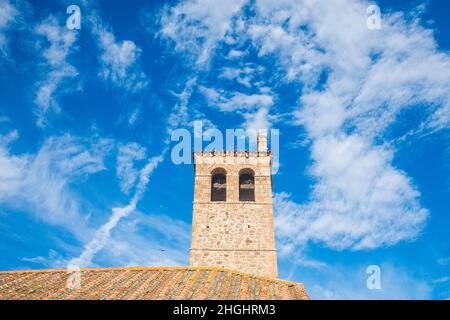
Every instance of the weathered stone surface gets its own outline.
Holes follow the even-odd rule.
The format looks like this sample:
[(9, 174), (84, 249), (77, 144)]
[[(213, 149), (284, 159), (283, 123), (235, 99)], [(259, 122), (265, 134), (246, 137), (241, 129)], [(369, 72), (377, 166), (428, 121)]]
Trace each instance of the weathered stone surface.
[[(206, 152), (194, 153), (195, 175), (195, 186), (193, 210), (192, 238), (190, 256), (190, 266), (218, 267), (232, 269), (251, 274), (277, 278), (277, 259), (274, 236), (274, 220), (272, 199), (271, 154), (261, 146), (262, 152)], [(239, 201), (239, 173), (245, 169), (250, 169), (254, 172), (255, 184), (255, 202), (250, 202)], [(226, 202), (211, 202), (211, 184), (212, 172), (220, 168), (226, 172)]]

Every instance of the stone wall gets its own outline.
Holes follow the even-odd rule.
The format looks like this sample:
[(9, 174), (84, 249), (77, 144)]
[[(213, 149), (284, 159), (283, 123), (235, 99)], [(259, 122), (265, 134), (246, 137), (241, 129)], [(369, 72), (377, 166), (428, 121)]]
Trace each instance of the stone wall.
[[(212, 266), (238, 270), (243, 272), (277, 278), (277, 261), (274, 236), (274, 220), (272, 200), (271, 161), (271, 153), (245, 152), (225, 152), (220, 153), (194, 153), (195, 173), (195, 187), (193, 211), (192, 238), (190, 256), (190, 266)], [(227, 171), (227, 197), (226, 202), (211, 202), (211, 172), (219, 167)], [(243, 169), (252, 169), (255, 174), (255, 202), (239, 202), (239, 172)]]

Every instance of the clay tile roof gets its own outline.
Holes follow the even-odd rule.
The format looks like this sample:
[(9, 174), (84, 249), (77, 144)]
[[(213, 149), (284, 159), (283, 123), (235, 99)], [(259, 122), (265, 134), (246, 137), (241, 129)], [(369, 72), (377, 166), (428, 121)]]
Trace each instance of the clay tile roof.
[(66, 270), (48, 270), (6, 271), (0, 272), (0, 300), (11, 299), (119, 299), (124, 300), (133, 299), (173, 299), (177, 300), (186, 299), (201, 300), (206, 299), (223, 300), (258, 299), (265, 300), (292, 299), (290, 300), (309, 299), (303, 284), (255, 276), (218, 268), (162, 267), (129, 267), (120, 268), (81, 269), (81, 286), (77, 289), (69, 289), (66, 285), (68, 277)]

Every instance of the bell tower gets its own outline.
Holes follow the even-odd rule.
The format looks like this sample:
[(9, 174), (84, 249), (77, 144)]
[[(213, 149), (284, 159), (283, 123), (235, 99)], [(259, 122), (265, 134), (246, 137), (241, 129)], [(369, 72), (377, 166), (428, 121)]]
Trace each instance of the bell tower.
[(195, 184), (193, 210), (192, 235), (190, 254), (190, 266), (218, 267), (236, 270), (246, 273), (277, 278), (277, 258), (274, 235), (274, 217), (272, 199), (272, 155), (267, 146), (267, 130), (260, 130), (257, 140), (257, 151), (194, 152)]

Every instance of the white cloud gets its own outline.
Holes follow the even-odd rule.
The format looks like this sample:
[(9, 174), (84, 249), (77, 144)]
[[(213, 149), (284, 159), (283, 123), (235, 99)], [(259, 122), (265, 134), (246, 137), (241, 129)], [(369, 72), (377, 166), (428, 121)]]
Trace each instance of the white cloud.
[[(396, 13), (383, 14), (382, 30), (372, 31), (366, 27), (368, 1), (338, 0), (333, 2), (301, 0), (257, 0), (247, 8), (253, 12), (247, 19), (241, 12), (243, 2), (235, 2), (228, 9), (209, 1), (184, 1), (163, 13), (161, 34), (175, 41), (177, 50), (195, 58), (196, 64), (202, 66), (212, 59), (220, 41), (241, 49), (249, 39), (261, 58), (271, 57), (287, 82), (296, 82), (302, 86), (299, 107), (294, 114), (296, 124), (304, 127), (310, 144), (312, 165), (309, 171), (314, 183), (310, 198), (304, 205), (297, 205), (285, 195), (279, 196), (277, 230), (285, 245), (302, 246), (309, 241), (319, 242), (336, 249), (365, 249), (391, 245), (418, 237), (424, 227), (428, 212), (420, 203), (420, 194), (407, 174), (393, 165), (395, 150), (391, 141), (386, 139), (385, 132), (400, 118), (403, 111), (419, 107), (424, 115), (421, 125), (411, 128), (411, 134), (448, 128), (450, 116), (450, 56), (439, 50), (432, 31), (420, 26), (420, 8), (407, 15)], [(269, 108), (273, 105), (272, 95), (260, 92), (250, 94), (222, 91), (206, 87), (199, 87), (209, 104), (224, 112), (235, 112), (246, 115), (246, 126), (270, 126)], [(225, 69), (221, 78), (239, 79), (240, 73), (232, 69)]]
[(122, 266), (132, 266), (143, 265), (147, 266), (176, 265), (186, 265), (188, 261), (189, 245), (191, 228), (189, 224), (165, 215), (159, 215), (147, 214), (137, 211), (133, 215), (126, 218), (116, 229), (111, 235), (111, 237), (99, 255), (99, 259), (107, 259), (115, 265)]
[(442, 266), (446, 266), (446, 265), (450, 264), (450, 257), (445, 257), (447, 258), (439, 258), (437, 262), (438, 262), (438, 264)]
[[(13, 130), (8, 133), (4, 135), (1, 135), (0, 133), (0, 147), (5, 147), (10, 143), (15, 140), (18, 139), (19, 135), (17, 130)], [(5, 117), (4, 119), (0, 118), (0, 123), (3, 122), (9, 122), (9, 119)]]
[(276, 117), (270, 115), (270, 109), (274, 103), (274, 99), (270, 91), (265, 91), (265, 93), (246, 94), (239, 92), (218, 91), (212, 88), (200, 86), (199, 90), (204, 96), (211, 107), (217, 108), (222, 112), (238, 112), (243, 115), (244, 120), (243, 127), (246, 129), (252, 129), (256, 130), (263, 129), (269, 129)]
[[(256, 2), (258, 16), (249, 22), (248, 33), (261, 55), (273, 55), (284, 70), (288, 81), (300, 81), (305, 88), (300, 100), (303, 106), (296, 114), (299, 124), (304, 126), (312, 143), (311, 147), (313, 163), (310, 172), (315, 182), (309, 202), (301, 206), (285, 199), (278, 209), (278, 234), (300, 244), (310, 240), (320, 242), (337, 249), (363, 249), (395, 244), (399, 241), (416, 238), (423, 228), (428, 212), (420, 206), (419, 193), (405, 173), (391, 165), (395, 150), (386, 142), (380, 146), (374, 143), (383, 140), (385, 130), (396, 121), (402, 110), (421, 104), (427, 115), (419, 129), (448, 127), (449, 84), (450, 60), (448, 55), (439, 51), (430, 31), (423, 28), (414, 20), (399, 14), (385, 15), (381, 32), (372, 32), (365, 27), (367, 3), (360, 1), (341, 0), (329, 3), (304, 1)], [(316, 89), (323, 71), (328, 75), (320, 89)]]
[[(231, 46), (239, 41), (237, 33), (245, 31), (245, 23), (242, 18), (242, 7), (248, 2), (239, 0), (222, 4), (212, 1), (199, 0), (182, 2), (176, 6), (165, 10), (161, 19), (161, 35), (165, 38), (175, 42), (175, 50), (187, 54), (188, 61), (193, 62), (194, 69), (199, 70), (208, 69), (210, 61), (221, 41)], [(240, 62), (241, 67), (224, 67), (221, 71), (219, 78), (237, 82), (251, 91), (247, 93), (239, 92), (232, 92), (200, 86), (199, 90), (206, 98), (209, 105), (223, 112), (240, 112), (244, 118), (243, 127), (255, 129), (262, 128), (270, 128), (272, 119), (270, 115), (270, 109), (274, 102), (270, 90), (260, 91), (261, 83), (254, 83), (255, 77), (265, 70), (262, 66), (254, 66)], [(237, 60), (245, 56), (246, 52), (241, 50), (231, 49), (225, 58)]]
[[(84, 218), (90, 213), (85, 211), (87, 208), (76, 192), (72, 188), (72, 184), (79, 184), (88, 176), (105, 169), (103, 161), (111, 146), (108, 140), (87, 141), (70, 135), (65, 135), (58, 137), (51, 137), (47, 139), (36, 154), (15, 155), (10, 152), (7, 144), (0, 145), (0, 204), (5, 207), (10, 207), (27, 212), (48, 223), (62, 226), (74, 233), (78, 238), (83, 239), (88, 229)], [(8, 143), (13, 142), (10, 138)]]
[(100, 18), (93, 16), (92, 21), (93, 26), (92, 29), (93, 34), (97, 37), (99, 49), (101, 53), (100, 57), (101, 67), (99, 74), (103, 79), (111, 81), (114, 86), (125, 89), (131, 92), (138, 92), (144, 89), (148, 84), (147, 77), (141, 69), (139, 63), (142, 50), (131, 40), (117, 41), (114, 34), (100, 21)]
[(137, 205), (144, 193), (149, 181), (150, 176), (153, 171), (163, 159), (164, 151), (161, 155), (151, 158), (144, 167), (140, 170), (138, 183), (134, 194), (131, 200), (126, 206), (113, 208), (110, 216), (107, 222), (97, 229), (93, 237), (85, 246), (83, 251), (79, 257), (71, 259), (68, 264), (68, 268), (75, 267), (86, 267), (90, 266), (95, 255), (104, 248), (110, 239), (111, 233), (120, 220), (128, 216), (135, 211)]
[(385, 148), (368, 146), (363, 139), (353, 136), (328, 136), (316, 140), (311, 156), (316, 160), (309, 170), (316, 181), (309, 202), (299, 205), (290, 200), (286, 194), (280, 194), (275, 197), (276, 223), (277, 236), (285, 243), (305, 244), (309, 241), (319, 242), (336, 249), (371, 249), (383, 246), (393, 245), (400, 241), (417, 238), (423, 227), (429, 211), (421, 208), (419, 201), (419, 193), (411, 184), (410, 180), (401, 172), (395, 169), (391, 164), (392, 153)]
[(193, 89), (197, 83), (197, 77), (192, 77), (186, 81), (186, 83), (183, 89), (180, 93), (171, 92), (178, 100), (169, 116), (168, 121), (168, 133), (171, 134), (171, 131), (180, 127), (180, 126), (184, 126), (188, 125), (190, 121), (189, 104), (189, 100), (192, 94)]
[(232, 20), (234, 16), (240, 12), (241, 8), (246, 1), (244, 0), (232, 0), (224, 2), (220, 2), (213, 0), (191, 0), (189, 1), (181, 2), (174, 7), (166, 9), (161, 18), (161, 36), (162, 36), (175, 42), (175, 50), (193, 55), (193, 59), (198, 66), (208, 65), (213, 54), (218, 44), (232, 27)]
[(252, 113), (245, 113), (244, 116), (245, 120), (244, 127), (245, 129), (254, 130), (256, 132), (261, 129), (270, 129), (271, 127), (271, 119), (274, 118), (269, 116), (269, 108), (265, 107), (260, 107), (256, 112)]
[(441, 284), (446, 283), (450, 281), (450, 277), (446, 276), (439, 278), (433, 280), (433, 283), (437, 284)]
[(146, 155), (146, 149), (138, 144), (136, 143), (129, 143), (124, 145), (119, 145), (118, 150), (117, 161), (117, 165), (116, 172), (120, 182), (120, 187), (123, 193), (128, 194), (131, 188), (133, 187), (138, 176), (138, 171), (135, 166), (135, 162), (144, 159)]
[(247, 54), (246, 53), (245, 51), (232, 49), (228, 53), (227, 58), (232, 59), (240, 58)]
[(25, 257), (21, 258), (22, 261), (34, 264), (42, 265), (48, 268), (62, 268), (66, 265), (67, 261), (56, 251), (52, 249), (50, 249), (46, 257), (42, 256), (29, 257)]
[(128, 123), (130, 126), (134, 126), (139, 118), (141, 112), (139, 108), (135, 108), (137, 109), (133, 110), (128, 119)]
[(87, 13), (84, 19), (86, 25), (90, 28), (91, 34), (96, 42), (99, 51), (98, 56), (100, 63), (99, 77), (113, 85), (114, 87), (123, 89), (130, 93), (136, 93), (141, 91), (147, 87), (148, 83), (147, 77), (140, 67), (140, 60), (142, 49), (138, 47), (134, 41), (130, 40), (118, 40), (113, 32), (112, 27), (102, 19), (101, 13), (98, 7), (100, 5), (95, 1), (83, 0), (83, 5)]
[(37, 124), (42, 127), (47, 124), (47, 113), (51, 110), (57, 113), (61, 111), (57, 100), (59, 93), (65, 81), (78, 75), (78, 70), (67, 61), (70, 54), (77, 50), (76, 42), (78, 36), (77, 32), (68, 29), (53, 16), (50, 16), (35, 27), (35, 32), (38, 37), (35, 49), (42, 53), (42, 57), (44, 60), (42, 67), (42, 72), (46, 75), (45, 79), (37, 83), (37, 90), (35, 100), (38, 107), (35, 111), (37, 118)]
[(0, 0), (0, 51), (1, 55), (6, 56), (8, 47), (8, 37), (7, 33), (16, 20), (19, 15), (19, 12), (15, 6), (8, 0)]
[[(60, 267), (69, 265), (92, 266), (92, 258), (101, 250), (104, 261), (110, 265), (156, 265), (163, 262), (168, 265), (178, 265), (186, 262), (187, 249), (180, 252), (180, 248), (188, 243), (190, 229), (188, 224), (163, 215), (148, 216), (138, 213), (114, 234), (110, 236), (120, 220), (128, 216), (136, 210), (136, 205), (143, 195), (148, 184), (150, 175), (163, 158), (163, 154), (152, 158), (140, 169), (134, 194), (127, 206), (112, 208), (112, 214), (102, 226), (95, 231), (88, 223), (90, 214), (98, 214), (99, 209), (91, 207), (73, 187), (80, 186), (87, 177), (105, 169), (104, 160), (113, 148), (111, 141), (97, 138), (88, 140), (68, 135), (48, 138), (36, 154), (13, 155), (8, 148), (18, 137), (17, 131), (11, 131), (8, 135), (0, 135), (0, 205), (4, 208), (11, 208), (32, 214), (44, 222), (63, 227), (70, 232), (80, 241), (87, 243), (80, 257), (69, 260), (50, 249), (49, 256), (25, 257), (21, 261), (49, 267)], [(142, 157), (145, 153), (143, 148), (137, 145), (128, 144), (122, 146), (121, 154), (134, 159)], [(132, 227), (151, 229), (153, 234), (159, 233), (161, 237), (153, 237), (146, 233), (140, 234), (131, 232)]]
[[(187, 61), (191, 62), (196, 70), (204, 70), (209, 68), (209, 63), (221, 41), (229, 45), (237, 43), (236, 32), (244, 32), (245, 24), (242, 18), (242, 7), (248, 2), (241, 0), (228, 1), (226, 4), (208, 0), (195, 0), (182, 2), (171, 8), (166, 8), (161, 17), (161, 27), (160, 34), (163, 38), (172, 40), (175, 44), (176, 51), (186, 54)], [(270, 118), (269, 111), (273, 103), (273, 98), (270, 92), (259, 92), (259, 84), (253, 83), (255, 75), (264, 71), (261, 66), (255, 68), (241, 63), (242, 68), (228, 67), (223, 68), (218, 78), (234, 81), (250, 89), (256, 89), (256, 92), (250, 93), (218, 91), (212, 88), (199, 87), (200, 92), (207, 98), (209, 104), (223, 112), (236, 112), (246, 111), (243, 115), (245, 119), (243, 126), (249, 128), (270, 126)], [(227, 59), (238, 59), (243, 57), (247, 52), (240, 50), (232, 49), (228, 52)]]
[[(311, 104), (310, 112), (314, 112), (315, 99), (322, 99), (322, 95), (339, 103), (332, 112), (345, 113), (343, 120), (348, 125), (357, 124), (361, 130), (373, 135), (382, 132), (396, 117), (401, 109), (419, 103), (427, 103), (432, 115), (427, 125), (442, 127), (448, 125), (450, 107), (447, 90), (450, 80), (442, 70), (449, 70), (449, 59), (447, 54), (439, 52), (431, 31), (420, 26), (417, 15), (424, 9), (419, 8), (407, 16), (396, 13), (383, 16), (383, 29), (374, 33), (366, 27), (368, 2), (349, 0), (339, 0), (332, 3), (288, 0), (279, 1), (257, 0), (253, 7), (256, 14), (246, 19), (241, 10), (247, 2), (239, 1), (221, 6), (214, 1), (198, 1), (181, 2), (163, 13), (161, 33), (176, 42), (178, 50), (196, 55), (201, 60), (209, 60), (217, 43), (223, 41), (229, 44), (251, 40), (261, 56), (272, 54), (277, 57), (278, 65), (286, 69), (286, 79), (290, 81), (301, 81), (305, 88), (303, 99), (306, 110)], [(329, 70), (324, 92), (315, 89), (322, 73)], [(298, 119), (311, 130), (314, 126), (302, 121), (303, 112)], [(231, 42), (229, 33), (239, 34)], [(201, 59), (204, 52), (207, 58)]]
[[(104, 242), (104, 246), (99, 250), (96, 259), (96, 263), (91, 262), (89, 266), (93, 267), (101, 265), (125, 267), (128, 266), (180, 266), (188, 264), (189, 246), (191, 227), (188, 223), (165, 215), (157, 215), (145, 214), (137, 210), (133, 215), (127, 217), (111, 231), (110, 237)], [(50, 268), (65, 268), (70, 260), (65, 258), (57, 251), (50, 249), (47, 256), (24, 257), (20, 260), (34, 265), (43, 266)]]
[(239, 92), (219, 92), (214, 89), (205, 87), (200, 87), (199, 90), (205, 96), (210, 106), (218, 108), (223, 112), (231, 112), (241, 110), (253, 110), (258, 109), (262, 107), (269, 108), (273, 105), (273, 97), (268, 94), (246, 94)]
[[(304, 116), (315, 112), (325, 117), (325, 112), (317, 112), (315, 105), (320, 104), (323, 97), (334, 102), (332, 113), (345, 113), (344, 118), (345, 124), (355, 125), (365, 134), (373, 136), (380, 133), (395, 120), (402, 109), (422, 103), (428, 105), (431, 125), (442, 126), (448, 125), (448, 109), (449, 99), (447, 90), (450, 80), (442, 70), (450, 70), (450, 60), (447, 54), (439, 52), (431, 31), (423, 28), (417, 22), (417, 15), (407, 18), (400, 14), (385, 15), (382, 30), (375, 32), (368, 30), (365, 25), (367, 4), (363, 1), (339, 0), (332, 3), (314, 3), (307, 1), (284, 1), (274, 4), (267, 1), (257, 1), (257, 8), (261, 14), (248, 28), (249, 34), (256, 44), (261, 55), (276, 54), (279, 59), (279, 64), (284, 67), (290, 80), (301, 80), (308, 90), (302, 98), (306, 111), (299, 114), (299, 119), (310, 130), (314, 130), (314, 125), (302, 120)], [(318, 77), (324, 70), (328, 70), (328, 77), (324, 91), (315, 91)], [(281, 21), (278, 14), (280, 10), (286, 12)], [(307, 25), (307, 31), (298, 28)], [(322, 119), (316, 116), (316, 124)], [(287, 27), (282, 26), (287, 21)]]
[(239, 68), (231, 67), (224, 67), (219, 77), (220, 78), (230, 80), (234, 80), (238, 83), (248, 88), (252, 88), (255, 74), (259, 73), (265, 69), (261, 67), (259, 68), (255, 68), (251, 66), (247, 65), (243, 65), (243, 66)]

